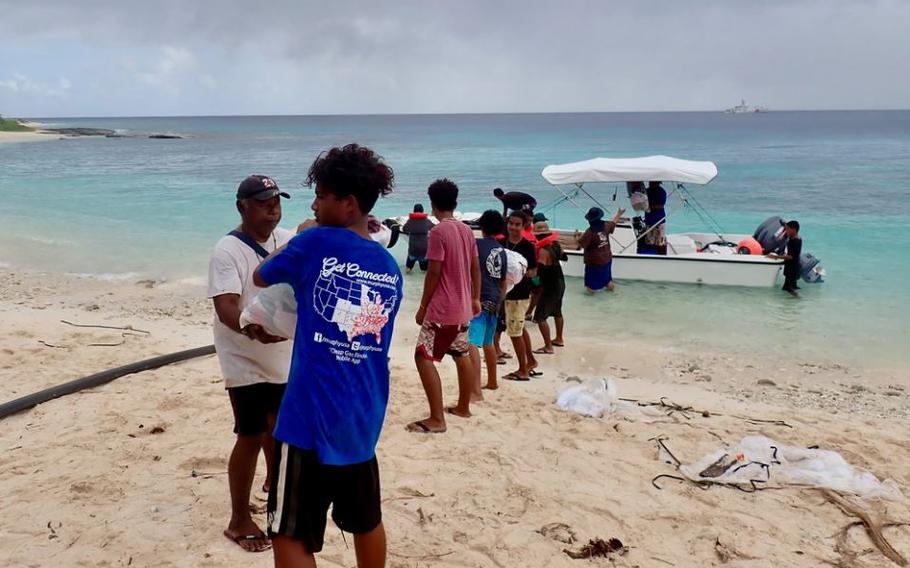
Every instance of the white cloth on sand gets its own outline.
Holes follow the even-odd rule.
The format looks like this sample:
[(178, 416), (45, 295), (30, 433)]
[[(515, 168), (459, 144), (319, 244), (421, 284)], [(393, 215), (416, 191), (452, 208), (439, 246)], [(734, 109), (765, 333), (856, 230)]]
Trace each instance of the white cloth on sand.
[(783, 445), (763, 436), (746, 436), (736, 446), (718, 449), (693, 463), (680, 465), (679, 470), (683, 475), (693, 481), (708, 481), (742, 487), (746, 489), (769, 487), (798, 486), (828, 489), (865, 498), (878, 498), (901, 501), (902, 495), (897, 485), (891, 480), (881, 481), (870, 472), (854, 468), (838, 453), (830, 450), (812, 449)]

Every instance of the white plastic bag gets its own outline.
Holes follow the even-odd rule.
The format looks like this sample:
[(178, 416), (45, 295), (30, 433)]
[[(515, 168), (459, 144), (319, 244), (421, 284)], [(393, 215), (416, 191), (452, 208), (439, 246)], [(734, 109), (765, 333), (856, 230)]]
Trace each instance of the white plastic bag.
[(514, 286), (522, 280), (527, 270), (527, 261), (524, 256), (517, 252), (511, 250), (505, 249), (506, 257), (506, 288), (508, 293)]
[[(292, 286), (285, 284), (277, 284), (262, 290), (241, 313), (240, 322), (241, 328), (251, 324), (257, 324), (263, 327), (265, 331), (273, 335), (290, 339), (295, 336), (297, 317), (297, 303)], [(387, 247), (392, 231), (387, 227), (380, 225), (371, 235), (372, 239)]]
[(589, 379), (581, 383), (565, 386), (559, 393), (556, 400), (557, 406), (563, 410), (574, 412), (586, 416), (600, 418), (612, 405), (616, 399), (615, 386), (612, 379)]
[(297, 312), (297, 304), (292, 287), (287, 284), (278, 284), (262, 290), (242, 312), (240, 318), (240, 327), (243, 328), (251, 324), (257, 324), (263, 327), (266, 332), (280, 337), (293, 338), (296, 330)]

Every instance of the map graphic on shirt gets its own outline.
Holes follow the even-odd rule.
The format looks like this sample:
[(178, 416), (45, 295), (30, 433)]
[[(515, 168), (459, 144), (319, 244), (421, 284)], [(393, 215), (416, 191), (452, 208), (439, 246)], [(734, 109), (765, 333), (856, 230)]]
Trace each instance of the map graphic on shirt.
[[(395, 294), (391, 294), (384, 300), (378, 289), (345, 276), (337, 271), (334, 259), (326, 259), (323, 263), (323, 268), (314, 286), (314, 307), (317, 313), (327, 321), (336, 324), (346, 335), (349, 342), (356, 337), (364, 335), (373, 335), (377, 342), (381, 342), (381, 331), (388, 322), (395, 306), (396, 300)], [(357, 271), (357, 265), (345, 267), (350, 270)]]

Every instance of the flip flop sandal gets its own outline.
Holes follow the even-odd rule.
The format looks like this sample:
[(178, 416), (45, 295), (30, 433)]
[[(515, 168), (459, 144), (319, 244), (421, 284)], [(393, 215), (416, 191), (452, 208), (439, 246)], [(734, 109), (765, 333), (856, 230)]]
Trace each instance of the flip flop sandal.
[(502, 377), (503, 379), (513, 381), (526, 382), (531, 380), (527, 377), (521, 377), (516, 373), (512, 372)]
[(239, 535), (233, 538), (225, 533), (225, 537), (231, 540), (239, 546), (245, 551), (250, 552), (263, 552), (272, 548), (271, 541), (261, 548), (253, 549), (254, 550), (247, 549), (242, 546), (241, 542), (250, 541), (268, 540), (267, 534), (262, 533), (258, 534)]
[(530, 371), (529, 372), (529, 376), (531, 377), (535, 377), (542, 376), (544, 373), (542, 371), (532, 370)]
[(563, 343), (558, 343), (554, 341), (552, 343), (553, 346), (558, 347), (563, 347), (566, 345)]
[(497, 360), (497, 365), (506, 365), (507, 363), (507, 361), (503, 358)]
[(512, 359), (513, 357), (513, 355), (509, 353), (505, 352), (504, 352), (498, 356), (498, 359)]
[(421, 421), (416, 421), (406, 426), (406, 430), (412, 433), (435, 434), (444, 433), (446, 430), (440, 430), (436, 431), (432, 430), (427, 426), (423, 420), (419, 420)]
[(546, 351), (544, 347), (536, 349), (531, 352), (535, 354), (546, 355), (551, 355), (556, 353), (553, 351)]

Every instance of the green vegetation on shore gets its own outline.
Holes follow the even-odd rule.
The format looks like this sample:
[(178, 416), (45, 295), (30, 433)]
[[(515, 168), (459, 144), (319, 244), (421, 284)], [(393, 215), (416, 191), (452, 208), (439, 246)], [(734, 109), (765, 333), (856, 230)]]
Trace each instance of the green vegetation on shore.
[(25, 125), (14, 119), (5, 119), (0, 115), (0, 131), (5, 132), (31, 132), (35, 129)]

